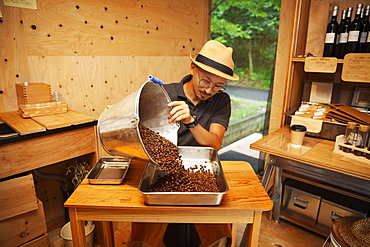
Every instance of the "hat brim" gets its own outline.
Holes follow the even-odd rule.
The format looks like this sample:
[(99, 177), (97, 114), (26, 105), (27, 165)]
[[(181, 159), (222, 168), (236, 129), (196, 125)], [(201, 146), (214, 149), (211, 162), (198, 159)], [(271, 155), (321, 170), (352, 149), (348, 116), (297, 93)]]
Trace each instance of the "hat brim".
[(368, 239), (368, 235), (370, 223), (369, 218), (347, 217), (342, 217), (344, 218), (339, 218), (335, 220), (332, 226), (332, 231), (333, 235), (336, 235), (336, 240), (341, 240), (337, 242), (346, 242), (341, 244), (341, 246), (351, 246), (358, 247), (369, 246), (370, 243)]
[(195, 60), (197, 55), (190, 55), (190, 58), (194, 64), (195, 63), (198, 66), (202, 68), (204, 70), (211, 73), (226, 79), (231, 80), (239, 80), (239, 76), (234, 73), (233, 72), (233, 76), (231, 76), (220, 71), (214, 68), (199, 62)]

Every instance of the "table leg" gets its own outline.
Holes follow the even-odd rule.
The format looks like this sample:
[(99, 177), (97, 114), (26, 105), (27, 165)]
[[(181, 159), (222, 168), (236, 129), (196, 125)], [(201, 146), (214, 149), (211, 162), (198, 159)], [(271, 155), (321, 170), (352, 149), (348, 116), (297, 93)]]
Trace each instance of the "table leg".
[(236, 245), (236, 241), (235, 243), (236, 239), (237, 231), (237, 225), (239, 224), (235, 223), (232, 223), (232, 227), (231, 238), (231, 247), (235, 247)]
[(271, 177), (272, 174), (274, 170), (274, 165), (269, 163), (267, 163), (263, 176), (261, 180), (262, 185), (266, 191), (266, 192), (268, 191), (268, 187)]
[(248, 225), (247, 245), (248, 246), (253, 247), (257, 247), (258, 245), (258, 241), (260, 230), (261, 223), (262, 217), (262, 212), (255, 212), (254, 215), (253, 223), (249, 224)]
[(109, 247), (114, 247), (114, 236), (112, 222), (108, 221), (104, 221), (102, 222), (104, 237), (104, 246)]
[(85, 247), (86, 243), (85, 232), (84, 225), (84, 221), (82, 220), (77, 220), (77, 218), (76, 209), (70, 207), (69, 210), (69, 214), (71, 227), (73, 244), (74, 247)]
[(275, 197), (273, 201), (274, 205), (274, 220), (277, 222), (279, 222), (280, 218), (281, 205), (282, 185), (282, 170), (280, 167), (276, 167), (275, 172), (275, 193), (274, 197)]

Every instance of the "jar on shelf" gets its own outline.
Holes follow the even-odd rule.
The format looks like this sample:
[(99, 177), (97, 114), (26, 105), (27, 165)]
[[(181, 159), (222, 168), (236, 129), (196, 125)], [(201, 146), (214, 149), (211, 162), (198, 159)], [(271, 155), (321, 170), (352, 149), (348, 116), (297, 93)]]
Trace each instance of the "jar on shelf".
[(55, 102), (60, 102), (65, 103), (65, 101), (62, 95), (59, 91), (54, 91), (52, 97), (52, 101)]
[[(352, 145), (355, 143), (356, 139), (356, 137), (357, 123), (353, 122), (348, 122), (347, 125), (345, 132), (343, 143), (347, 145)], [(352, 152), (352, 148), (347, 147), (343, 146), (342, 151), (348, 153)]]
[[(367, 141), (368, 137), (369, 130), (369, 126), (365, 125), (359, 125), (359, 126), (356, 138), (356, 143), (355, 143), (357, 148), (365, 148), (366, 146)], [(363, 156), (365, 153), (359, 150), (354, 150), (354, 154), (358, 156)]]
[(370, 138), (368, 139), (367, 150), (368, 151), (365, 155), (365, 157), (370, 160)]

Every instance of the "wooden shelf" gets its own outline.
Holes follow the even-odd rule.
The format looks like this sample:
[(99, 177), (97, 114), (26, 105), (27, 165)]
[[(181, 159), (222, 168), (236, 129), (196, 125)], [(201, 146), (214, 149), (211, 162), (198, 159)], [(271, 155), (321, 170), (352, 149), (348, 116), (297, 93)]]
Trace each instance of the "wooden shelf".
[[(300, 62), (304, 63), (305, 62), (305, 58), (301, 58), (296, 57), (292, 58), (292, 62)], [(337, 63), (339, 64), (343, 64), (344, 60), (345, 59), (337, 59)]]

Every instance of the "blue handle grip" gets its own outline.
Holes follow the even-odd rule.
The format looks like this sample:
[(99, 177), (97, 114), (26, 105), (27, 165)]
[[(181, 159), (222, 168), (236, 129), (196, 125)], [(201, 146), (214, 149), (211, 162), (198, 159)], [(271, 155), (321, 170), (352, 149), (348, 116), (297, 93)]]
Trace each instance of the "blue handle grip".
[(162, 81), (155, 77), (151, 75), (148, 76), (148, 80), (149, 80), (160, 85), (163, 85), (164, 84), (163, 81)]

